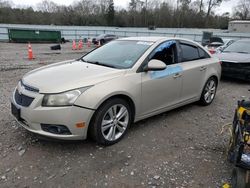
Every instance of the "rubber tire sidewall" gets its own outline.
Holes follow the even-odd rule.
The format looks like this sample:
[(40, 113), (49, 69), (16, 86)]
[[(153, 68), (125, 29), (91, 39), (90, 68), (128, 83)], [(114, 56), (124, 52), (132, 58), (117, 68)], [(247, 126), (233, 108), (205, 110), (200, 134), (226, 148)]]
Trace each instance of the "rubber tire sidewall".
[[(199, 103), (204, 106), (208, 106), (209, 105), (214, 101), (217, 91), (218, 84), (217, 80), (213, 77), (210, 77), (207, 81), (205, 85), (204, 86), (200, 99)], [(205, 99), (205, 93), (206, 91), (205, 90), (207, 85), (209, 81), (211, 81), (212, 79), (215, 83), (216, 84), (215, 95), (213, 99), (210, 103), (207, 103)]]
[[(107, 146), (112, 145), (120, 141), (126, 134), (131, 124), (132, 118), (132, 113), (131, 109), (129, 105), (125, 100), (118, 98), (114, 98), (105, 102), (101, 105), (95, 113), (93, 119), (93, 120), (91, 123), (90, 130), (90, 134), (91, 138), (95, 140), (98, 144)], [(103, 117), (109, 108), (116, 104), (120, 104), (124, 105), (127, 109), (129, 114), (129, 119), (128, 123), (127, 128), (121, 137), (114, 141), (109, 141), (105, 139), (102, 133), (101, 129), (101, 125), (103, 118)]]
[(100, 42), (101, 46), (105, 44), (105, 43), (104, 39), (101, 39)]

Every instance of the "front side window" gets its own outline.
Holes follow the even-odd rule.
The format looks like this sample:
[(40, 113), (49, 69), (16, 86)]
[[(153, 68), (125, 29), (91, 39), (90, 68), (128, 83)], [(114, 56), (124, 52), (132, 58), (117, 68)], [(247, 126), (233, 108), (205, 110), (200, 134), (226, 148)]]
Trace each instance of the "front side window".
[(182, 62), (189, 61), (191, 61), (195, 60), (200, 59), (200, 54), (199, 56), (198, 48), (192, 45), (186, 44), (180, 44), (180, 45), (182, 52)]
[(86, 62), (96, 64), (113, 67), (114, 68), (122, 69), (131, 68), (136, 62), (146, 51), (153, 43), (154, 42), (140, 41), (130, 41), (116, 40), (118, 41), (113, 41), (101, 47), (82, 57), (82, 60)]
[(159, 60), (163, 62), (167, 65), (169, 65), (177, 63), (177, 58), (176, 41), (172, 40), (171, 41), (167, 41), (159, 45), (153, 52), (150, 56), (149, 60), (154, 59), (155, 59)]

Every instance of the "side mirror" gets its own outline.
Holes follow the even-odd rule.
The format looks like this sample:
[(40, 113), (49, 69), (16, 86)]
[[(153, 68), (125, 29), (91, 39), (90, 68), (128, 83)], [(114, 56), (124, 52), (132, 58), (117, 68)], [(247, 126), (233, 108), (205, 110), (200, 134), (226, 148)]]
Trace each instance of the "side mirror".
[(156, 71), (165, 70), (167, 67), (165, 63), (159, 60), (153, 59), (149, 61), (147, 66), (145, 66), (143, 70), (146, 72), (149, 71)]

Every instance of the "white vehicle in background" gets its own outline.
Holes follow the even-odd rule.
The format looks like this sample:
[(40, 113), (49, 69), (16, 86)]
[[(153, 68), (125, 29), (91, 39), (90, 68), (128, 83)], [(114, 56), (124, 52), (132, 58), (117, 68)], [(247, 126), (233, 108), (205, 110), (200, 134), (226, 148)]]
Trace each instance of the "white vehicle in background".
[(224, 44), (221, 46), (220, 46), (216, 49), (216, 53), (220, 53), (227, 47), (236, 41), (235, 39), (223, 39)]
[(225, 39), (218, 37), (213, 37), (210, 39), (210, 43), (204, 47), (212, 54), (219, 53), (228, 46), (234, 42), (236, 41), (233, 39)]

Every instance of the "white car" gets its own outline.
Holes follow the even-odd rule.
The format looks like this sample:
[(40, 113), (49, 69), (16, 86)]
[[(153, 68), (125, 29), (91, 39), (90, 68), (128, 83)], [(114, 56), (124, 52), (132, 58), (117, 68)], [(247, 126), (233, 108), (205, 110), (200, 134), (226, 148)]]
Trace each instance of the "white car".
[(211, 104), (215, 96), (221, 73), (221, 66), (218, 59), (212, 56), (199, 44), (189, 40), (175, 38), (155, 37), (135, 37), (115, 40), (91, 52), (76, 60), (72, 60), (49, 65), (32, 71), (23, 76), (12, 95), (11, 100), (12, 113), (21, 125), (30, 132), (53, 138), (69, 140), (86, 139), (89, 135), (101, 144), (108, 145), (118, 142), (126, 133), (132, 123), (175, 108), (198, 101), (205, 106)]

